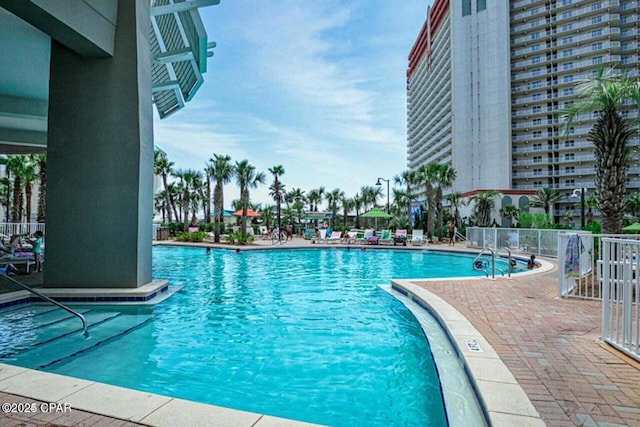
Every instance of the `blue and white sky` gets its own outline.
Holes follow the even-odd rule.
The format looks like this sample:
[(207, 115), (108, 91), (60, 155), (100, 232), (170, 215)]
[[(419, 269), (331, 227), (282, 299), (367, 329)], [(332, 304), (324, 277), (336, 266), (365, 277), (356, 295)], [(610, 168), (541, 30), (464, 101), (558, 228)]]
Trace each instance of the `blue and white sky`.
[[(351, 198), (365, 185), (374, 185), (378, 176), (389, 180), (406, 169), (406, 79), (407, 57), (424, 21), (430, 0), (383, 1), (379, 0), (221, 0), (219, 5), (199, 9), (209, 40), (217, 43), (213, 57), (209, 58), (205, 81), (193, 100), (183, 109), (162, 121), (155, 117), (154, 128), (156, 145), (163, 149), (177, 168), (202, 169), (214, 153), (230, 155), (233, 161), (247, 160), (267, 175), (266, 184), (251, 191), (252, 202), (274, 204), (268, 189), (273, 179), (267, 168), (282, 164), (286, 172), (280, 179), (288, 190), (299, 187), (306, 192), (324, 185), (327, 192), (339, 187)], [(234, 184), (225, 188), (225, 206), (239, 197), (239, 191)], [(382, 191), (386, 197), (386, 183)]]

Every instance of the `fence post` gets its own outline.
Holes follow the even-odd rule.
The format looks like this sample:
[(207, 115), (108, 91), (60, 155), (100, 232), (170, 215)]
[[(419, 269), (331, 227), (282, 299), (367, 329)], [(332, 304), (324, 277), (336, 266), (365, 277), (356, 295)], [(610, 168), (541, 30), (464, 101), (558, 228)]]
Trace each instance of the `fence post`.
[(603, 339), (610, 335), (609, 324), (610, 309), (609, 304), (609, 293), (610, 283), (609, 279), (610, 269), (609, 257), (610, 257), (609, 243), (608, 239), (602, 238), (600, 243), (602, 248), (603, 272), (602, 282), (603, 286), (602, 295), (602, 318), (601, 333)]

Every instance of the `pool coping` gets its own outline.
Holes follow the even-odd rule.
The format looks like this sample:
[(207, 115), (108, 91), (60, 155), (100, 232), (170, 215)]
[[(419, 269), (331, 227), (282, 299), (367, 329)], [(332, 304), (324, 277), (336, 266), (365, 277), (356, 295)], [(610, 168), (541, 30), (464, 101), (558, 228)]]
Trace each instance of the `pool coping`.
[(475, 326), (455, 308), (433, 293), (413, 283), (416, 280), (425, 281), (425, 279), (391, 279), (392, 288), (404, 294), (428, 311), (438, 320), (456, 349), (472, 386), (476, 392), (476, 396), (488, 419), (489, 424), (493, 427), (509, 427), (514, 425), (536, 427), (546, 426), (546, 424), (516, 379), (495, 350)]

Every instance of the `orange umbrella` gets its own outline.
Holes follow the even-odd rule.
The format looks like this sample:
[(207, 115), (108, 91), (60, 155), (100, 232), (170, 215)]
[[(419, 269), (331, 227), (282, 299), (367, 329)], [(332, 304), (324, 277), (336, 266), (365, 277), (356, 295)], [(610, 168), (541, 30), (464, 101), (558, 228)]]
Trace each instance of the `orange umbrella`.
[[(251, 217), (256, 217), (260, 216), (260, 214), (248, 208), (246, 214), (246, 216)], [(232, 215), (237, 216), (242, 216), (242, 209), (240, 209), (232, 214)]]

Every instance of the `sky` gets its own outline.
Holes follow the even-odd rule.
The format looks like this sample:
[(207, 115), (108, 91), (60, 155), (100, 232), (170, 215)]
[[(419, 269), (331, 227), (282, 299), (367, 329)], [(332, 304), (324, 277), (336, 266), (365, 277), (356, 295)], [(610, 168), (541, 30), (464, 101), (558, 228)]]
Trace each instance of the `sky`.
[[(406, 153), (406, 72), (409, 53), (425, 20), (429, 0), (384, 1), (380, 0), (221, 0), (218, 5), (201, 8), (200, 12), (209, 40), (215, 41), (214, 56), (209, 58), (203, 84), (193, 99), (181, 110), (161, 121), (155, 112), (154, 125), (155, 144), (167, 153), (175, 168), (202, 170), (213, 154), (230, 155), (232, 162), (246, 160), (266, 175), (266, 184), (250, 191), (251, 201), (274, 205), (268, 189), (273, 180), (268, 168), (281, 164), (286, 172), (279, 178), (287, 191), (298, 187), (307, 193), (322, 186), (328, 191), (338, 188), (353, 198), (362, 186), (374, 186), (378, 177), (391, 180), (407, 168)], [(233, 183), (225, 187), (225, 207), (229, 208), (231, 201), (239, 198), (239, 188)], [(383, 198), (379, 203), (386, 204), (386, 183), (382, 181)]]

